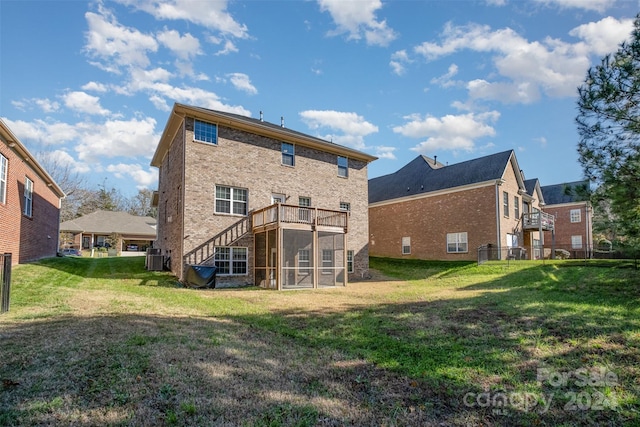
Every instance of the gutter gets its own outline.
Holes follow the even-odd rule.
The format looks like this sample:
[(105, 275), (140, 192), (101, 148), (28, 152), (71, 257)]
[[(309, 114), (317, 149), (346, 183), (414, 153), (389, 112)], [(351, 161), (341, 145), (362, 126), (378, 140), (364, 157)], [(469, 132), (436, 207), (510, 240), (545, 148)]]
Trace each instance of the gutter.
[(500, 206), (499, 187), (506, 181), (503, 179), (499, 179), (495, 181), (496, 197), (496, 222), (497, 238), (497, 242), (498, 252), (501, 260), (501, 238), (500, 215)]

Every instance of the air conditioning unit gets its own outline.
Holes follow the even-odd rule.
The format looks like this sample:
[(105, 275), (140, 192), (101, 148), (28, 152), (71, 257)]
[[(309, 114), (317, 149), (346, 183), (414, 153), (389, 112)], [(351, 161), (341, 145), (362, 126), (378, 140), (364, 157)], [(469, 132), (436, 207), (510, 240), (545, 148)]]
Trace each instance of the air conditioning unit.
[(162, 271), (164, 267), (164, 256), (162, 255), (148, 255), (147, 258), (147, 270), (152, 271)]

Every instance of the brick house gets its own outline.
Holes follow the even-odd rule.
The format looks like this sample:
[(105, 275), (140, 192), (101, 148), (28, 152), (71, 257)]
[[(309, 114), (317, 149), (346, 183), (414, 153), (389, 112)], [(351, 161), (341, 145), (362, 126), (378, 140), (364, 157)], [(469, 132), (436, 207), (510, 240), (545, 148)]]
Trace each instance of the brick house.
[(555, 247), (569, 252), (572, 258), (579, 258), (590, 257), (593, 249), (592, 218), (592, 207), (586, 194), (589, 187), (589, 181), (578, 181), (574, 182), (552, 185), (542, 186), (541, 190), (546, 204), (544, 210), (555, 217), (556, 228), (555, 239)]
[(156, 218), (131, 215), (126, 212), (99, 210), (65, 222), (60, 223), (60, 232), (65, 238), (60, 240), (63, 247), (86, 250), (96, 247), (108, 247), (123, 255), (138, 253), (144, 253), (148, 247), (152, 247), (156, 237)]
[(0, 121), (0, 253), (12, 253), (12, 264), (25, 263), (43, 258), (56, 256), (58, 245), (58, 236), (61, 198), (65, 197), (62, 190), (23, 145), (4, 122)]
[(215, 265), (217, 269), (217, 286), (237, 286), (249, 284), (276, 289), (346, 285), (349, 276), (361, 276), (368, 268), (368, 231), (367, 166), (376, 157), (289, 129), (259, 119), (175, 103), (150, 164), (160, 169), (157, 195), (158, 219), (156, 245), (175, 275), (183, 280), (190, 265)]
[(541, 256), (539, 248), (544, 238), (544, 230), (553, 228), (553, 217), (541, 211), (542, 194), (534, 181), (529, 193), (526, 188), (524, 178), (513, 150), (503, 152), (447, 166), (425, 156), (419, 156), (394, 173), (369, 180), (369, 221), (370, 240), (369, 251), (372, 256), (448, 260), (477, 260), (479, 247), (487, 245), (492, 248), (492, 256), (499, 257), (535, 258)]

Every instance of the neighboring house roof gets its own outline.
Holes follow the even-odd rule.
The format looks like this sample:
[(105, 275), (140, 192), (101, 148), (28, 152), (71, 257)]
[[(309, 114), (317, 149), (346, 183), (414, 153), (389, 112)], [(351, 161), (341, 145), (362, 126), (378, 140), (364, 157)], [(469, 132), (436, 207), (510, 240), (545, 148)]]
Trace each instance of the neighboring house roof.
[(152, 166), (160, 167), (165, 154), (169, 147), (185, 116), (193, 117), (228, 127), (234, 128), (288, 142), (337, 154), (343, 156), (369, 162), (377, 159), (377, 157), (315, 137), (258, 119), (231, 113), (175, 103), (166, 125), (155, 153), (151, 162)]
[(156, 228), (157, 219), (150, 217), (142, 217), (132, 215), (126, 212), (108, 211), (99, 210), (72, 220), (66, 221), (60, 224), (60, 232), (79, 232), (101, 234), (110, 234), (114, 233), (126, 235), (136, 235), (156, 237)]
[(399, 170), (394, 173), (369, 180), (369, 203), (373, 203), (400, 198), (408, 197), (431, 192), (476, 184), (503, 179), (507, 166), (511, 163), (516, 173), (516, 179), (524, 192), (524, 186), (514, 151), (506, 151), (459, 163), (445, 166), (424, 156), (419, 156)]
[(60, 199), (66, 196), (63, 191), (49, 174), (36, 160), (22, 143), (18, 139), (9, 128), (4, 121), (0, 119), (0, 135), (3, 140), (6, 141), (7, 145), (15, 151), (40, 177), (53, 191)]
[(589, 188), (589, 181), (585, 180), (581, 181), (577, 181), (566, 183), (543, 186), (541, 188), (543, 194), (547, 205), (552, 205), (570, 203), (585, 202), (588, 198), (586, 192)]
[(542, 192), (540, 184), (537, 178), (529, 179), (524, 181), (525, 188), (528, 195), (535, 199), (537, 198), (540, 206), (545, 205), (545, 198)]

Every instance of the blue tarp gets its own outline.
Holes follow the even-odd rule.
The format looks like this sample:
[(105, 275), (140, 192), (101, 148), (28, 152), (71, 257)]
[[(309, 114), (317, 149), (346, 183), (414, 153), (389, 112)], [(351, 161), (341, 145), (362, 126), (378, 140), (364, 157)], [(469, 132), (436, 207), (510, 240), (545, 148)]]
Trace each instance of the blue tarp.
[(211, 288), (215, 288), (216, 282), (216, 273), (217, 269), (215, 266), (201, 265), (187, 265), (186, 278), (186, 282), (190, 285), (195, 287), (204, 288), (202, 287)]

